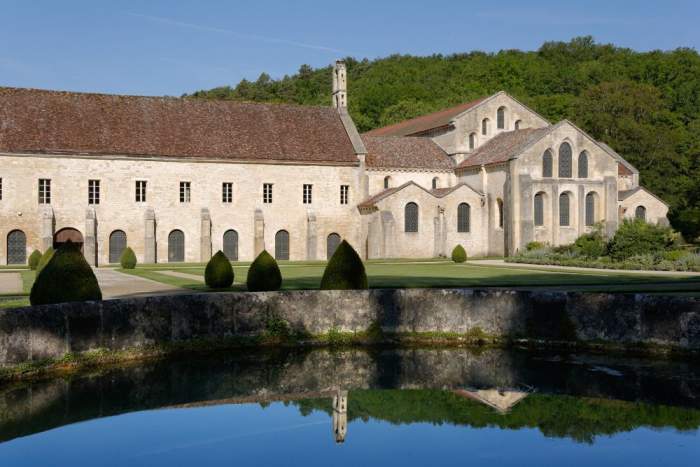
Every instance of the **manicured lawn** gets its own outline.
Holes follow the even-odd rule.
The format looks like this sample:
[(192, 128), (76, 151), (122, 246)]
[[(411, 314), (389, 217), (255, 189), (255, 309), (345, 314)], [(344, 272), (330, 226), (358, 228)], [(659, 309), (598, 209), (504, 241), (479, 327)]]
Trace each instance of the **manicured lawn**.
[[(23, 292), (20, 294), (0, 294), (0, 309), (5, 308), (9, 308), (25, 306), (29, 305), (29, 294), (35, 278), (35, 271), (27, 269), (20, 272), (23, 286)], [(4, 274), (1, 270), (0, 274)]]

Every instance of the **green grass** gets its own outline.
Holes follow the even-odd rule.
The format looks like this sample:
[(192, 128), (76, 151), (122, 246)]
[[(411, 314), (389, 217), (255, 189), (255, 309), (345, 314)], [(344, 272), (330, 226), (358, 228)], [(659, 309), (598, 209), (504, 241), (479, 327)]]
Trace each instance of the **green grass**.
[[(0, 309), (5, 308), (12, 308), (24, 306), (29, 306), (29, 294), (35, 278), (35, 271), (27, 269), (20, 272), (23, 288), (22, 293), (2, 294), (0, 292)], [(4, 274), (1, 270), (0, 274)]]

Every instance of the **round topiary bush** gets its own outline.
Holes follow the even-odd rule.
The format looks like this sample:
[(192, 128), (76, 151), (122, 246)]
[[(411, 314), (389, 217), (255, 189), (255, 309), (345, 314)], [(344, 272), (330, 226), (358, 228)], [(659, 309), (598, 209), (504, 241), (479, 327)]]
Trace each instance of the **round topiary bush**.
[(39, 274), (48, 263), (53, 256), (54, 254), (54, 249), (50, 246), (42, 255), (37, 265), (36, 270), (36, 275), (38, 276)]
[(274, 291), (280, 289), (282, 281), (281, 272), (275, 259), (264, 249), (254, 261), (249, 268), (247, 278), (247, 289), (250, 291)]
[(343, 240), (337, 248), (326, 267), (319, 287), (323, 290), (335, 290), (364, 289), (368, 289), (368, 281), (363, 262), (357, 253), (347, 241)]
[(28, 259), (28, 265), (31, 271), (32, 270), (37, 270), (37, 268), (42, 256), (41, 252), (37, 250), (34, 250), (31, 254)]
[(451, 256), (452, 261), (456, 263), (462, 263), (466, 261), (467, 259), (467, 254), (465, 250), (462, 246), (458, 244), (453, 250)]
[(232, 285), (234, 278), (234, 271), (228, 259), (222, 251), (218, 251), (209, 261), (205, 269), (205, 282), (208, 287), (213, 288), (224, 288), (229, 287)]
[(55, 252), (48, 263), (37, 277), (31, 289), (30, 298), (31, 305), (38, 305), (80, 301), (102, 300), (102, 295), (96, 277), (76, 245), (68, 242)]
[(137, 262), (136, 256), (134, 252), (130, 247), (126, 247), (123, 251), (120, 257), (120, 264), (123, 269), (135, 269)]

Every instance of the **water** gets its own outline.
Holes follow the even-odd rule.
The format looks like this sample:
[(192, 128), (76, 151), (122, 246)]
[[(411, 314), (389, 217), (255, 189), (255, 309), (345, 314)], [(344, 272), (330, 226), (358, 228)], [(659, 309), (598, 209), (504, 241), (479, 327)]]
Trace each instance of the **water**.
[(597, 465), (696, 465), (700, 456), (700, 364), (558, 353), (530, 353), (514, 350), (378, 350), (373, 351), (232, 353), (211, 357), (147, 363), (58, 379), (0, 387), (0, 466), (58, 466), (359, 465)]

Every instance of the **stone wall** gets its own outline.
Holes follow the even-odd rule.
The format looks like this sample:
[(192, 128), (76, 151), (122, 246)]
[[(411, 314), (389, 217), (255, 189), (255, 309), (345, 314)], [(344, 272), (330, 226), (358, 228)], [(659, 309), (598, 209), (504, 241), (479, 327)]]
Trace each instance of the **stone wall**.
[(333, 330), (344, 332), (362, 332), (377, 322), (385, 333), (475, 333), (504, 338), (525, 338), (549, 341), (579, 341), (657, 345), (700, 351), (700, 300), (695, 298), (643, 295), (456, 289), (378, 289), (366, 291), (301, 291), (250, 293), (217, 293), (139, 298), (98, 302), (74, 303), (5, 310), (0, 311), (0, 364), (8, 365), (61, 357), (70, 352), (80, 352), (98, 348), (117, 350), (181, 342), (196, 338), (219, 339), (238, 336), (254, 336), (266, 332), (271, 318), (286, 320), (295, 331), (317, 335)]

